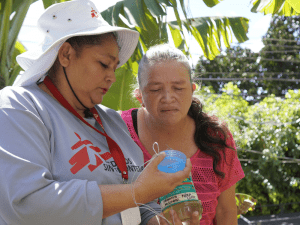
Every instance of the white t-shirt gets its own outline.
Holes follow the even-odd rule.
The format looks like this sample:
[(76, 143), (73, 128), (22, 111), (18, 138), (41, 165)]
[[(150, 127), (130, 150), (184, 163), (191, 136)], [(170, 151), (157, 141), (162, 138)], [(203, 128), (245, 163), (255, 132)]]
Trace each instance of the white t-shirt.
[[(105, 137), (101, 135), (83, 123), (65, 108), (56, 100), (40, 89), (38, 85), (34, 84), (26, 87), (6, 87), (0, 91), (0, 225), (13, 224), (32, 225), (43, 224), (68, 225), (99, 224), (108, 225), (121, 224), (121, 218), (119, 213), (102, 220), (103, 209), (102, 200), (99, 184), (122, 184), (123, 180), (117, 166), (110, 154)], [(98, 104), (96, 108), (101, 118), (105, 131), (112, 139), (118, 143), (124, 154), (128, 169), (130, 182), (136, 178), (143, 169), (143, 153), (131, 138), (126, 126), (119, 114), (115, 111)], [(154, 215), (151, 211), (140, 208), (143, 225)], [(160, 213), (160, 206), (152, 202), (148, 204)], [(95, 122), (95, 127), (101, 130), (100, 125)]]

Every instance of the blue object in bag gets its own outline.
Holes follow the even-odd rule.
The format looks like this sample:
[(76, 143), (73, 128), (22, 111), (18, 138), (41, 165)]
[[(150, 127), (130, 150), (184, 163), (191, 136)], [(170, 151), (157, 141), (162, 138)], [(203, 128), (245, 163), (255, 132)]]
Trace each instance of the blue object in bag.
[(183, 153), (179, 151), (175, 150), (165, 150), (166, 155), (162, 162), (158, 165), (158, 170), (168, 173), (175, 173), (184, 169), (186, 165), (186, 155)]

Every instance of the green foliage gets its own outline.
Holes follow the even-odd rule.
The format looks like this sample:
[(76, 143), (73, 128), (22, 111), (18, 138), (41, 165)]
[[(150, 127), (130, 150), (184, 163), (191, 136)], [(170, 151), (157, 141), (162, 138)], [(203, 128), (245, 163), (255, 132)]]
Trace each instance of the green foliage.
[[(259, 53), (254, 53), (249, 49), (236, 46), (225, 50), (223, 54), (217, 57), (213, 60), (207, 60), (205, 57), (201, 56), (195, 69), (196, 79), (200, 80), (203, 79), (203, 86), (212, 86), (216, 93), (220, 93), (224, 85), (228, 80), (232, 80), (241, 90), (241, 94), (245, 99), (250, 100), (260, 101), (263, 94), (274, 94), (278, 96), (283, 96), (289, 90), (298, 89), (299, 83), (292, 80), (299, 79), (299, 67), (300, 57), (299, 53), (300, 47), (299, 45), (300, 41), (299, 36), (300, 20), (299, 16), (288, 17), (278, 16), (274, 16), (267, 32), (263, 39), (265, 46)], [(281, 83), (280, 79), (286, 79)]]
[(135, 88), (133, 84), (135, 84), (138, 65), (135, 61), (133, 64), (131, 60), (129, 60), (129, 62), (116, 71), (116, 81), (111, 87), (109, 91), (105, 96), (102, 102), (102, 104), (110, 108), (117, 110), (122, 110), (129, 109), (135, 107), (137, 108), (141, 106), (140, 105), (138, 101), (134, 98), (132, 94)]
[[(202, 49), (206, 57), (212, 59), (220, 53), (221, 43), (220, 38), (222, 37), (225, 41), (225, 46), (228, 47), (232, 37), (230, 31), (232, 32), (239, 42), (243, 42), (249, 39), (247, 37), (249, 19), (241, 17), (215, 17), (187, 18), (184, 0), (180, 0), (180, 5), (186, 19), (181, 19), (179, 16), (178, 6), (176, 0), (164, 0), (150, 1), (142, 0), (138, 1), (134, 0), (124, 0), (111, 7), (101, 13), (104, 19), (112, 25), (119, 26), (128, 27), (128, 25), (140, 33), (139, 49), (146, 53), (148, 48), (154, 45), (162, 43), (166, 43), (170, 40), (167, 34), (167, 28), (170, 28), (173, 40), (176, 46), (180, 48), (184, 53), (188, 54), (188, 47), (185, 42), (185, 37), (183, 31), (183, 26), (190, 33), (191, 33), (198, 42)], [(167, 7), (172, 7), (176, 16), (176, 20), (171, 22), (165, 22), (166, 11)], [(220, 1), (216, 0), (208, 0), (204, 2), (210, 6), (216, 5)], [(136, 55), (131, 56), (136, 60), (141, 59)], [(122, 15), (125, 20), (121, 19), (120, 15)]]
[(209, 7), (212, 7), (218, 4), (218, 2), (219, 4), (221, 0), (203, 0), (205, 4)]
[[(254, 79), (259, 77), (257, 73), (259, 70), (259, 65), (257, 62), (258, 53), (254, 53), (249, 49), (245, 48), (245, 49), (238, 46), (234, 46), (225, 50), (224, 54), (217, 57), (213, 60), (208, 60), (202, 56), (200, 58), (196, 66), (195, 71), (195, 78), (199, 80), (204, 78), (209, 79), (213, 78), (214, 79), (218, 78), (222, 79), (237, 78), (253, 78), (253, 81), (245, 80), (241, 80), (233, 81), (234, 84), (237, 85), (243, 95), (256, 95), (261, 82)], [(216, 93), (220, 93), (222, 89), (226, 83), (226, 80), (215, 81), (213, 80), (206, 80), (202, 82), (202, 86), (212, 86)]]
[(248, 106), (248, 102), (244, 100), (241, 96), (239, 96), (240, 91), (237, 86), (230, 82), (224, 86), (222, 94), (216, 94), (212, 88), (213, 87), (203, 87), (194, 94), (204, 103), (204, 111), (208, 113), (217, 115), (220, 119), (226, 121), (230, 129), (233, 134), (238, 134), (239, 130), (239, 126), (243, 125), (243, 121), (237, 121), (235, 117), (241, 117), (247, 112)]
[(251, 2), (253, 5), (251, 12), (261, 12), (265, 14), (265, 15), (268, 14), (284, 16), (290, 16), (299, 15), (300, 11), (300, 5), (298, 0), (252, 0)]
[[(300, 27), (300, 16), (289, 17), (279, 16), (275, 16), (272, 20), (269, 28), (266, 34), (263, 38), (263, 42), (265, 46), (260, 53), (262, 59), (259, 64), (260, 64), (265, 74), (264, 77), (267, 78), (295, 79), (299, 79), (299, 75), (297, 75), (299, 68), (300, 57), (299, 53), (300, 47), (299, 31)], [(290, 89), (299, 89), (299, 83), (295, 82), (264, 81), (262, 85), (263, 89), (272, 94), (279, 95), (283, 95)], [(274, 61), (270, 60), (262, 60), (265, 59), (274, 59)], [(271, 74), (274, 72), (276, 74)]]
[[(228, 31), (232, 30), (235, 36), (240, 43), (249, 39), (246, 35), (248, 30), (248, 26), (249, 20), (245, 18), (241, 17), (200, 17), (186, 20), (182, 20), (182, 22), (185, 26), (187, 30), (189, 30), (196, 40), (201, 47), (203, 51), (205, 57), (211, 60), (220, 54), (221, 44), (221, 37), (224, 39), (225, 47), (230, 47), (229, 43), (231, 42), (231, 36)], [(178, 31), (176, 34), (180, 40), (179, 42), (175, 43), (176, 47), (182, 46), (182, 42), (183, 38), (180, 37), (180, 28), (177, 22), (173, 21), (168, 23), (174, 39), (174, 30)]]
[[(183, 27), (192, 34), (202, 48), (206, 57), (212, 59), (220, 53), (221, 45), (221, 36), (225, 41), (225, 46), (228, 47), (232, 37), (230, 30), (241, 43), (248, 39), (246, 35), (248, 31), (248, 26), (249, 20), (242, 17), (206, 17), (187, 19), (183, 19), (179, 18), (178, 7), (176, 0), (164, 0), (150, 1), (142, 0), (138, 1), (128, 0), (124, 0), (119, 2), (115, 5), (100, 13), (106, 21), (112, 25), (116, 26), (120, 26), (137, 30), (140, 34), (138, 46), (131, 58), (128, 69), (133, 69), (129, 67), (135, 62), (139, 62), (142, 57), (143, 53), (147, 51), (149, 47), (158, 44), (170, 42), (167, 33), (167, 29), (170, 29), (172, 38), (175, 46), (181, 50), (187, 55), (190, 53), (186, 43), (183, 31)], [(119, 104), (120, 97), (112, 95), (120, 92), (107, 93), (103, 104), (105, 105), (109, 103), (109, 107), (120, 110), (125, 110), (135, 106), (135, 100), (128, 98), (128, 104)], [(126, 81), (133, 83), (118, 82), (114, 85), (126, 85), (124, 86), (118, 86), (120, 90), (130, 90), (127, 88), (135, 84), (132, 73)], [(176, 21), (165, 22), (166, 10), (167, 7), (172, 7), (176, 16)], [(185, 0), (180, 0), (180, 6), (186, 17)], [(218, 1), (207, 0), (205, 4), (217, 4)]]
[[(238, 208), (238, 214), (242, 213), (246, 213), (248, 211), (252, 211), (254, 210), (256, 203), (257, 205), (257, 200), (255, 199), (251, 196), (246, 194), (240, 193), (236, 193), (235, 197), (236, 201), (236, 204)], [(239, 216), (238, 217), (239, 219)]]
[[(153, 1), (141, 0), (124, 0), (118, 2), (114, 5), (101, 13), (104, 19), (112, 25), (130, 28), (139, 32), (140, 36), (138, 47), (132, 57), (132, 62), (138, 62), (141, 58), (143, 53), (150, 47), (156, 44), (164, 43), (168, 42), (167, 27), (171, 29), (173, 41), (184, 53), (188, 55), (188, 47), (184, 40), (183, 25), (198, 41), (207, 57), (211, 59), (219, 54), (220, 44), (220, 35), (225, 39), (226, 48), (228, 47), (231, 37), (227, 31), (231, 29), (236, 38), (241, 42), (247, 40), (246, 34), (248, 30), (248, 19), (239, 17), (235, 18), (216, 18), (211, 20), (210, 18), (196, 18), (192, 20), (187, 19), (187, 15), (185, 6), (187, 1), (180, 0), (178, 5), (177, 0), (157, 0)], [(35, 0), (30, 0), (26, 1), (20, 0), (0, 0), (0, 19), (1, 23), (0, 40), (0, 60), (1, 65), (0, 76), (0, 89), (7, 85), (11, 85), (20, 71), (19, 65), (15, 63), (15, 49), (17, 46), (19, 50), (25, 48), (20, 48), (20, 43), (16, 46), (18, 34), (29, 7)], [(165, 21), (167, 7), (171, 7), (174, 11), (176, 17), (176, 21), (167, 23)], [(43, 0), (44, 7), (46, 8), (55, 3), (63, 2), (68, 0)], [(210, 7), (214, 6), (220, 2), (219, 0), (205, 0), (204, 2)], [(185, 20), (179, 17), (179, 12), (180, 6), (184, 14)], [(115, 108), (119, 108), (119, 102), (109, 104)], [(217, 25), (215, 28), (212, 20), (215, 20)], [(15, 14), (11, 20), (10, 17), (15, 11)], [(124, 86), (119, 89), (126, 89)], [(114, 100), (119, 97), (113, 97)], [(201, 24), (198, 23), (201, 19)]]
[[(260, 103), (250, 107), (247, 114), (245, 114), (243, 120), (248, 124), (240, 129), (243, 131), (242, 136), (236, 137), (241, 149), (254, 149), (262, 153), (262, 155), (254, 155), (251, 153), (241, 151), (240, 158), (249, 158), (259, 160), (256, 162), (248, 162), (243, 165), (252, 169), (250, 171), (255, 171), (260, 175), (257, 184), (260, 184), (266, 195), (259, 196), (264, 198), (262, 203), (275, 204), (293, 202), (299, 202), (300, 200), (298, 184), (300, 180), (300, 174), (298, 168), (297, 163), (292, 163), (293, 160), (285, 158), (300, 159), (300, 153), (299, 125), (300, 107), (299, 94), (293, 91), (289, 91), (284, 100), (275, 97), (274, 95), (266, 98)], [(241, 186), (246, 184), (247, 176), (245, 180), (241, 182)], [(255, 193), (245, 192), (253, 195)], [(243, 145), (239, 139), (245, 143)], [(300, 207), (296, 208), (299, 212)]]
[(43, 0), (43, 4), (45, 9), (52, 5), (53, 4), (63, 2), (68, 1), (70, 0)]
[[(19, 42), (17, 40), (20, 30), (30, 5), (37, 0), (0, 0), (1, 7), (0, 8), (0, 21), (1, 25), (0, 30), (0, 89), (8, 85), (12, 85), (15, 79), (21, 70), (15, 59), (17, 55), (25, 51), (24, 46)], [(65, 0), (43, 0), (44, 6), (47, 7), (54, 3), (61, 2)]]
[[(276, 204), (281, 204), (300, 201), (300, 174), (299, 169), (300, 161), (294, 162), (300, 159), (300, 92), (289, 90), (284, 99), (278, 98), (273, 95), (262, 100), (261, 102), (254, 105), (249, 105), (243, 98), (231, 94), (238, 95), (240, 91), (234, 83), (229, 83), (224, 86), (222, 95), (217, 95), (213, 93), (208, 97), (201, 94), (209, 91), (213, 92), (212, 87), (205, 87), (196, 93), (201, 97), (204, 104), (204, 109), (206, 112), (213, 113), (227, 122), (236, 142), (238, 149), (238, 155), (242, 165), (246, 177), (237, 183), (237, 192), (246, 193), (254, 197), (259, 202), (256, 210), (247, 214), (248, 215), (274, 214), (280, 212), (280, 207), (267, 207), (259, 208), (259, 205)], [(296, 212), (300, 210), (299, 203), (288, 207), (284, 208), (285, 212)]]

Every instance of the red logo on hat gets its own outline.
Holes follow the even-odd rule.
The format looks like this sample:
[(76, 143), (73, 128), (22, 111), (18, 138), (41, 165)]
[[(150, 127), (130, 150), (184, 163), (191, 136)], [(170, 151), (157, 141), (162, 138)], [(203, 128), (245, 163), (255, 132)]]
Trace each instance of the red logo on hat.
[(91, 14), (92, 18), (98, 18), (99, 14), (98, 16), (98, 12), (96, 12), (92, 7)]

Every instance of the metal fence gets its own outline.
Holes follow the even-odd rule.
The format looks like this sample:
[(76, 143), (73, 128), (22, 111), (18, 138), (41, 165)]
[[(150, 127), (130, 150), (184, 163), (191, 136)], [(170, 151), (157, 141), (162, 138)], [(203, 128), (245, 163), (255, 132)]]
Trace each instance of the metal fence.
[(238, 221), (238, 224), (241, 225), (286, 225), (300, 225), (300, 213), (290, 213), (286, 214), (279, 214), (275, 215), (263, 216), (250, 217), (246, 218), (245, 216), (241, 215)]

